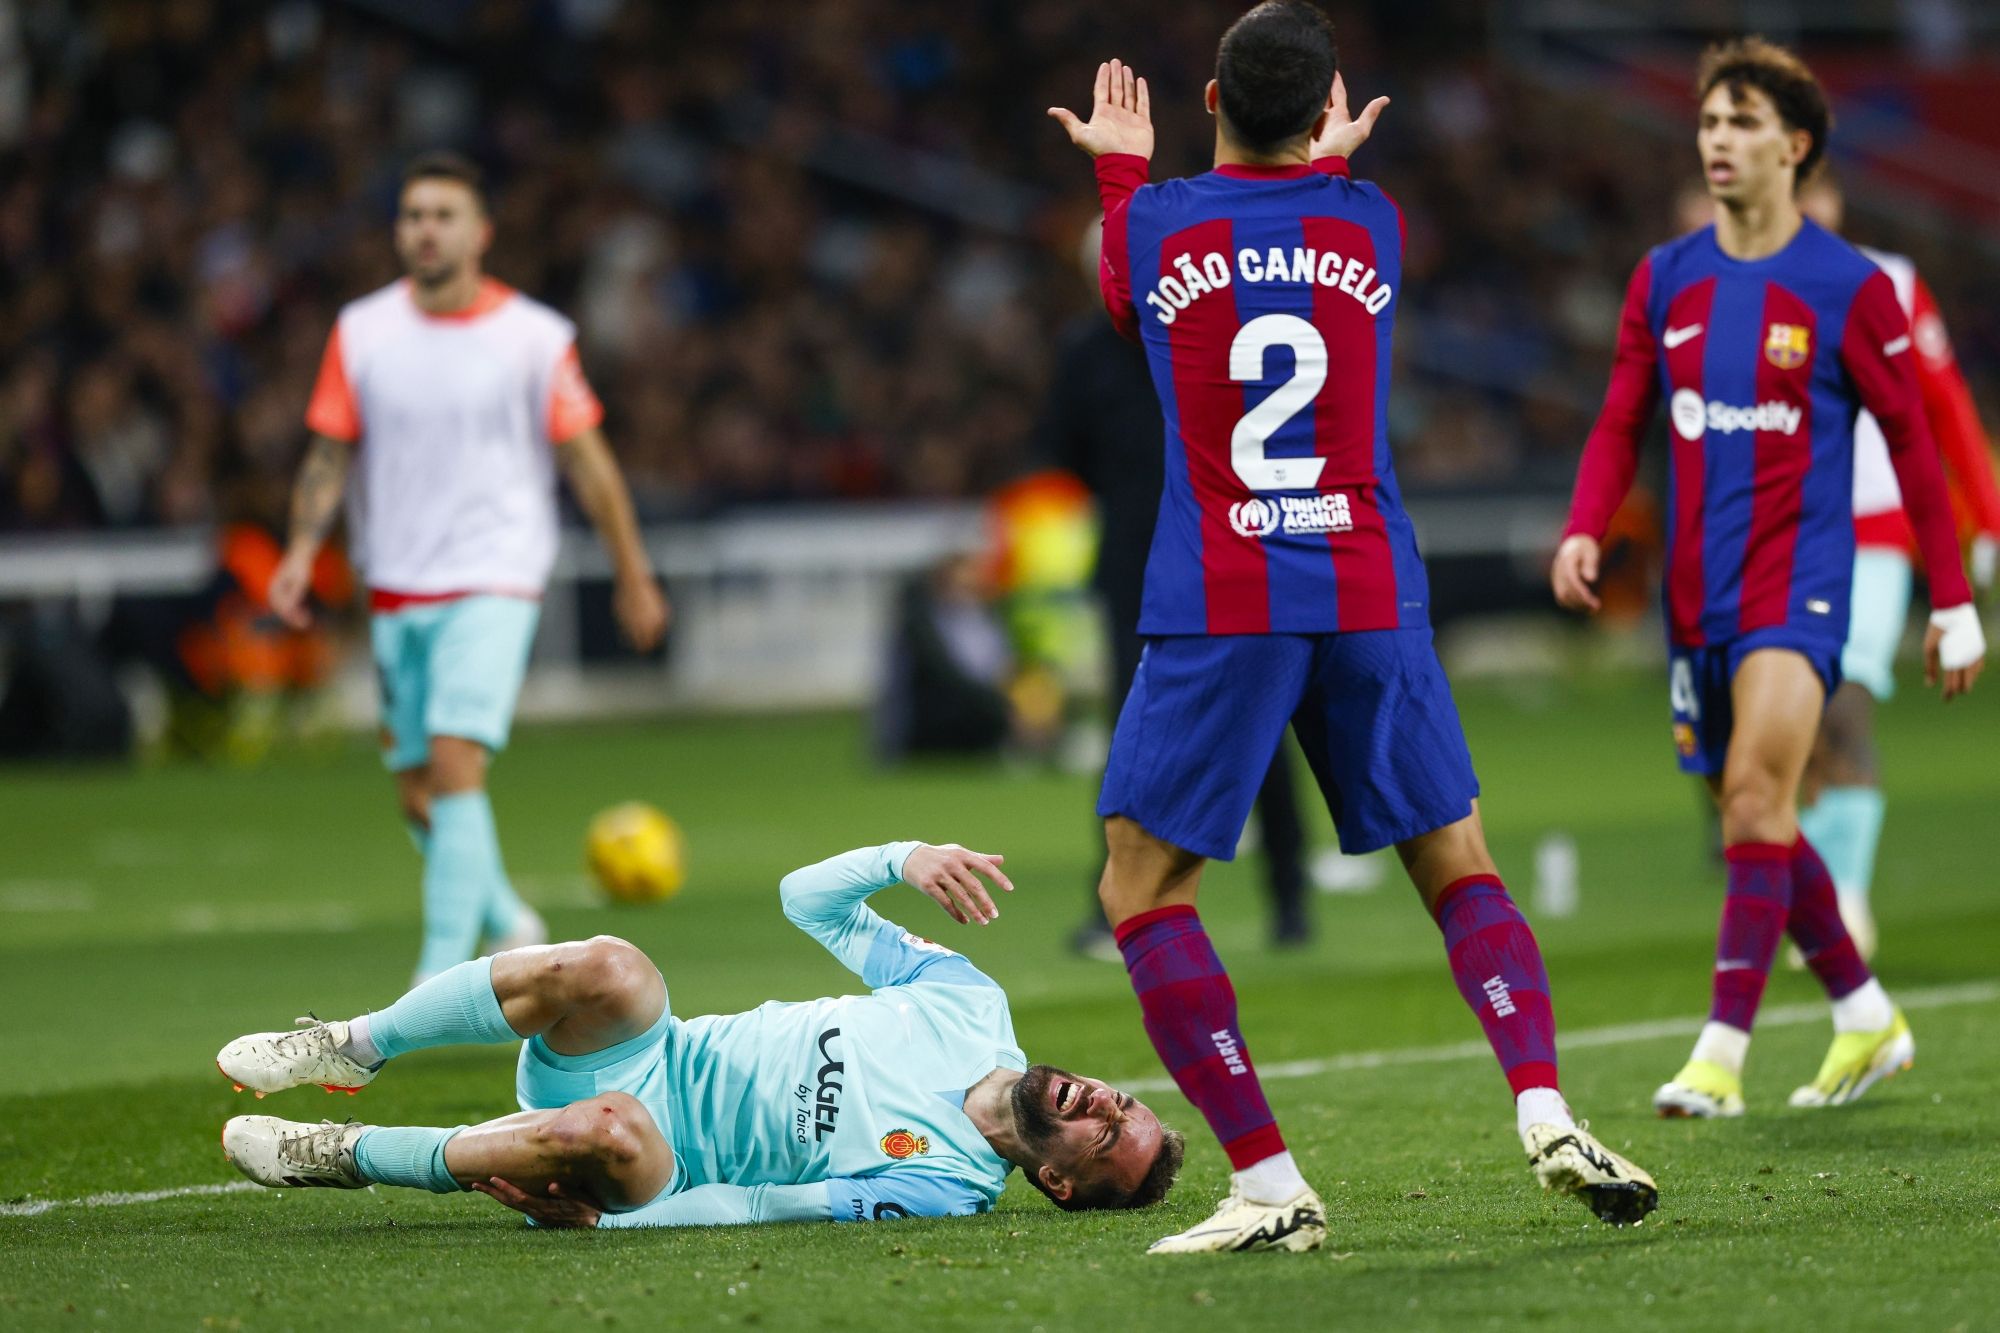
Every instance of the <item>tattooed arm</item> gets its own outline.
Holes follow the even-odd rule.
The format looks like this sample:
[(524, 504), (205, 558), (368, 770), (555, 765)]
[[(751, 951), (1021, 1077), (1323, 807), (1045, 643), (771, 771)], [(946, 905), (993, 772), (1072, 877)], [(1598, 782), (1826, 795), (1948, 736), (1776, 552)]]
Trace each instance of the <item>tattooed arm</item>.
[(315, 433), (294, 485), (291, 508), (289, 545), (271, 584), (269, 598), (272, 609), (289, 625), (302, 629), (311, 619), (305, 603), (318, 553), (340, 510), (354, 447)]

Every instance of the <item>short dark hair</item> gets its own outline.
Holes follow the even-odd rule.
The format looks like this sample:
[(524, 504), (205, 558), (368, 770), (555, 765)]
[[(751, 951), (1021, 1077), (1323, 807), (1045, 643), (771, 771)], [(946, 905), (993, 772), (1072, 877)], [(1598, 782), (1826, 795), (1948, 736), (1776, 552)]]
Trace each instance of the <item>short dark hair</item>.
[(1741, 103), (1747, 89), (1756, 88), (1769, 98), (1788, 129), (1807, 131), (1812, 143), (1795, 171), (1795, 187), (1805, 184), (1824, 155), (1833, 119), (1823, 88), (1804, 61), (1790, 49), (1755, 35), (1714, 43), (1703, 52), (1696, 76), (1697, 99), (1704, 102), (1717, 86), (1726, 86), (1732, 102)]
[(1038, 1173), (1028, 1173), (1030, 1181), (1064, 1211), (1119, 1210), (1150, 1207), (1164, 1199), (1178, 1175), (1185, 1154), (1185, 1136), (1177, 1130), (1163, 1129), (1161, 1146), (1146, 1174), (1133, 1190), (1123, 1191), (1111, 1186), (1103, 1186), (1087, 1191), (1073, 1190), (1067, 1198), (1055, 1196), (1040, 1180)]
[(1302, 0), (1266, 0), (1241, 16), (1224, 34), (1218, 48), (1215, 73), (1220, 107), (1230, 138), (1251, 152), (1268, 152), (1309, 131), (1323, 109), (1338, 65), (1333, 24), (1319, 8)]
[(419, 155), (406, 164), (402, 174), (403, 187), (422, 180), (444, 180), (462, 185), (471, 191), (483, 211), (487, 205), (483, 173), (480, 167), (467, 156), (448, 150), (432, 150)]

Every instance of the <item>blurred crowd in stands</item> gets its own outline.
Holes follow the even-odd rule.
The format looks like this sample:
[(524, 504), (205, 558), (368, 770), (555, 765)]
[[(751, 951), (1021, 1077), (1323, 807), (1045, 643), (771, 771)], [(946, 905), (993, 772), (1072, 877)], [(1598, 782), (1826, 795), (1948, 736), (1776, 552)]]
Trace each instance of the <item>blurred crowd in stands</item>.
[[(1219, 32), (1240, 6), (1068, 0), (771, 0), (756, 5), (619, 0), (247, 1), (15, 0), (0, 16), (0, 531), (46, 531), (241, 520), (281, 523), (311, 377), (338, 305), (395, 277), (388, 230), (399, 166), (417, 150), (457, 145), (488, 169), (498, 236), (490, 271), (571, 313), (643, 513), (658, 517), (766, 501), (981, 494), (1025, 469), (1058, 329), (1093, 306), (1076, 251), (1096, 208), (1088, 166), (1042, 113), (1050, 103), (1084, 108), (1096, 59), (1118, 53), (1150, 76), (1160, 140), (1155, 176), (1204, 168), (1211, 130), (1198, 101)], [(1415, 487), (1565, 486), (1603, 384), (1618, 301), (1638, 254), (1675, 228), (1675, 197), (1694, 177), (1691, 143), (1621, 121), (1594, 99), (1496, 69), (1471, 0), (1364, 15), (1335, 6), (1356, 104), (1385, 91), (1396, 99), (1358, 167), (1398, 196), (1410, 228), (1392, 429), (1405, 482)], [(1864, 192), (1850, 189), (1857, 233), (1915, 251), (1944, 303), (1977, 388), (1992, 407), (2000, 346), (2000, 276), (1988, 251), (1879, 227)]]

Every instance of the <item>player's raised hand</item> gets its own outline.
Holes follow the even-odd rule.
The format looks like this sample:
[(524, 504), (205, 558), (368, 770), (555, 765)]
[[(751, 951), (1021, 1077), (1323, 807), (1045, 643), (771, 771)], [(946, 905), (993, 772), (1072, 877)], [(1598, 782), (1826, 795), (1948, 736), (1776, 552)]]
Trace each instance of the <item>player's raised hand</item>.
[(532, 1196), (499, 1176), (484, 1182), (472, 1181), (471, 1188), (529, 1217), (539, 1226), (558, 1229), (597, 1227), (601, 1215), (599, 1208), (576, 1197), (562, 1193), (557, 1182), (550, 1182), (545, 1196)]
[(914, 849), (905, 860), (902, 879), (932, 899), (960, 924), (976, 921), (987, 925), (999, 915), (982, 877), (1000, 889), (1011, 893), (1014, 887), (1000, 868), (1003, 855), (978, 853), (956, 844), (926, 845)]
[(1098, 65), (1090, 117), (1087, 123), (1065, 108), (1050, 107), (1046, 113), (1061, 124), (1074, 144), (1094, 158), (1108, 153), (1131, 154), (1150, 159), (1154, 144), (1147, 83), (1119, 60), (1115, 59)]
[(1558, 548), (1551, 571), (1551, 583), (1556, 600), (1565, 609), (1595, 613), (1601, 608), (1601, 602), (1593, 587), (1598, 579), (1601, 553), (1599, 544), (1595, 539), (1583, 534), (1575, 534), (1565, 539)]
[(1336, 72), (1330, 93), (1328, 118), (1320, 133), (1312, 141), (1310, 152), (1312, 159), (1334, 156), (1349, 157), (1369, 138), (1378, 119), (1391, 100), (1385, 96), (1372, 100), (1357, 117), (1350, 114), (1343, 76)]
[(1926, 632), (1924, 651), (1926, 687), (1936, 686), (1942, 680), (1942, 698), (1948, 701), (1971, 690), (1982, 669), (1985, 650), (1984, 634), (1975, 604), (1965, 603), (1958, 606), (1933, 611)]

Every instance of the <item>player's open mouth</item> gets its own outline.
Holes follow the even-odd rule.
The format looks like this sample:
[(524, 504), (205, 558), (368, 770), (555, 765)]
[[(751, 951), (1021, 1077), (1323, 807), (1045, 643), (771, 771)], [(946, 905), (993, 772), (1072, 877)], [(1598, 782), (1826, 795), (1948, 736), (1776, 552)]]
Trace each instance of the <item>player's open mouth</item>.
[(1059, 1114), (1065, 1113), (1075, 1105), (1080, 1098), (1081, 1090), (1077, 1083), (1067, 1080), (1058, 1081), (1054, 1097), (1055, 1108)]
[(1728, 183), (1734, 180), (1736, 172), (1732, 164), (1722, 161), (1718, 161), (1710, 164), (1707, 169), (1707, 176), (1710, 181), (1718, 183)]

